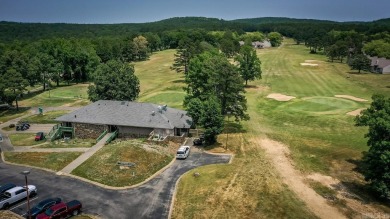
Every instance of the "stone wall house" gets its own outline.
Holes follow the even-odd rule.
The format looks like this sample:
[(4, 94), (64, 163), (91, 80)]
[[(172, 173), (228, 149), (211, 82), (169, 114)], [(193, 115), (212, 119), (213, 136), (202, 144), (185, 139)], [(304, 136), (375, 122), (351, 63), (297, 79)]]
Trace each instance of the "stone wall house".
[(368, 57), (371, 61), (371, 72), (373, 72), (383, 74), (390, 74), (390, 59), (374, 57)]
[(188, 116), (186, 111), (181, 110), (149, 103), (142, 103), (127, 101), (119, 101), (101, 100), (57, 118), (56, 121), (61, 122), (62, 126), (74, 128), (75, 137), (82, 138), (98, 138), (104, 131), (111, 132), (117, 131), (120, 138), (143, 137), (148, 137), (152, 134), (161, 139), (170, 136), (187, 136), (192, 124), (192, 118)]

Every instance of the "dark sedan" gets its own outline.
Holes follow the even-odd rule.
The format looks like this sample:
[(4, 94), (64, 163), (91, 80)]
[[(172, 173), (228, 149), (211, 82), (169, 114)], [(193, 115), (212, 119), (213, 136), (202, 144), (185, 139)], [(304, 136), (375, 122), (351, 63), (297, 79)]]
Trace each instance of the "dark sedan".
[[(36, 218), (37, 215), (43, 212), (49, 208), (61, 202), (61, 198), (48, 198), (50, 199), (46, 199), (40, 202), (36, 205), (30, 210), (31, 217), (32, 219)], [(28, 216), (28, 211), (26, 214), (26, 218), (30, 218)]]

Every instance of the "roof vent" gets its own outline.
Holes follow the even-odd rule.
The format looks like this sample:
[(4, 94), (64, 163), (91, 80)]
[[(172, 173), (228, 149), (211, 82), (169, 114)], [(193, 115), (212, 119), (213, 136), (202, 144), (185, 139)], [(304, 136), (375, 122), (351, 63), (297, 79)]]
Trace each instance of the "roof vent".
[(163, 105), (162, 108), (164, 111), (167, 111), (167, 105)]
[(77, 115), (74, 115), (75, 118), (77, 118)]
[(155, 111), (152, 111), (151, 115), (154, 116), (155, 115)]
[(162, 113), (163, 109), (163, 107), (161, 106), (159, 106), (157, 107), (159, 112)]
[(121, 105), (125, 105), (125, 102), (123, 101), (122, 100)]

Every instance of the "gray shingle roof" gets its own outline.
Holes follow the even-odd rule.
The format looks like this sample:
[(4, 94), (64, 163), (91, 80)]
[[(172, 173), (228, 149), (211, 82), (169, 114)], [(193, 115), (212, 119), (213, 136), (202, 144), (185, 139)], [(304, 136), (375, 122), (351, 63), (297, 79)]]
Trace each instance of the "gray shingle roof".
[(126, 101), (119, 101), (101, 100), (57, 118), (56, 121), (65, 122), (112, 125), (137, 127), (160, 128), (166, 129), (181, 128), (190, 128), (192, 121), (190, 117), (186, 115), (186, 111), (181, 110), (168, 107), (165, 108), (156, 104), (148, 103), (142, 103)]
[(379, 68), (384, 68), (390, 65), (390, 59), (383, 58), (373, 57), (369, 57), (370, 60), (371, 58), (371, 66), (377, 66)]

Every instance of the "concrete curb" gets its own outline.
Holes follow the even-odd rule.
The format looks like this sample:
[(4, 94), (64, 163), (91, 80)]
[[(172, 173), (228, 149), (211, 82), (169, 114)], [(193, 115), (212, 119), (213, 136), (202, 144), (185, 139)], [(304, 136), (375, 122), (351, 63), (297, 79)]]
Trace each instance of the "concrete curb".
[(188, 174), (189, 171), (187, 171), (187, 172), (181, 175), (178, 179), (175, 184), (174, 191), (173, 191), (171, 203), (169, 208), (168, 219), (171, 219), (173, 210), (174, 209), (174, 205), (177, 193), (178, 184), (179, 184), (181, 180), (184, 175)]
[[(191, 171), (196, 169), (200, 167), (197, 167), (197, 168), (190, 170), (181, 175), (176, 182), (175, 185), (169, 210), (168, 219), (171, 219), (173, 210), (174, 208), (174, 203), (176, 198), (178, 185), (179, 184), (181, 179)], [(231, 164), (233, 160), (234, 154), (227, 154), (215, 153), (209, 152), (202, 150), (205, 153), (213, 155), (230, 155), (230, 158), (228, 163), (226, 164)], [(212, 165), (214, 164), (209, 164)], [(200, 166), (203, 167), (205, 166)], [(207, 164), (206, 166), (208, 166)]]
[(170, 163), (161, 169), (145, 180), (144, 181), (134, 185), (122, 187), (115, 187), (106, 185), (87, 179), (74, 175), (65, 173), (58, 171), (59, 172), (55, 171), (49, 169), (38, 167), (22, 164), (19, 164), (6, 161), (3, 152), (1, 152), (1, 158), (4, 163), (11, 165), (26, 167), (36, 169), (38, 169), (53, 173), (57, 175), (64, 175), (73, 178), (92, 184), (106, 189), (117, 190), (122, 190), (134, 188), (142, 185), (146, 183), (160, 174), (171, 166), (176, 160), (175, 156)]
[(234, 154), (220, 153), (216, 153), (210, 152), (203, 150), (204, 153), (214, 155), (218, 155), (223, 156), (221, 155), (230, 156), (230, 160), (229, 160), (228, 164), (231, 164), (233, 161), (234, 156), (235, 156)]
[(23, 164), (13, 163), (5, 160), (4, 153), (5, 152), (1, 152), (1, 160), (6, 164), (18, 166), (31, 168), (33, 169), (37, 169), (53, 173), (56, 173), (56, 171), (50, 169), (39, 167)]
[(121, 187), (117, 187), (105, 185), (88, 179), (71, 174), (65, 173), (60, 171), (55, 173), (58, 175), (63, 175), (77, 179), (106, 189), (115, 190), (122, 190), (134, 188), (142, 185), (148, 182), (160, 174), (167, 169), (175, 162), (176, 158), (174, 158), (170, 163), (161, 169), (145, 180), (144, 181), (134, 185)]

